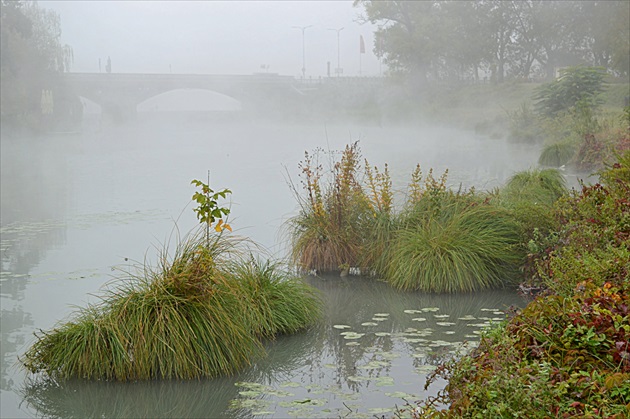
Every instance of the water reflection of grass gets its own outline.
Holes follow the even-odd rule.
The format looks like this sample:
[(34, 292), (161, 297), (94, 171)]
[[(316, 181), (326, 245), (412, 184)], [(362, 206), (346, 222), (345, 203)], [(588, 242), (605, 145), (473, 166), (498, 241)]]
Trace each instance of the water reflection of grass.
[[(233, 378), (189, 381), (167, 380), (126, 383), (100, 381), (68, 380), (61, 383), (47, 378), (27, 382), (21, 392), (24, 402), (37, 410), (40, 415), (47, 417), (85, 418), (90, 417), (122, 417), (131, 418), (170, 417), (174, 418), (193, 417), (212, 417), (216, 415), (227, 416), (222, 412), (218, 412), (216, 406), (224, 406), (228, 400), (237, 396), (238, 392)], [(234, 410), (229, 413), (230, 417), (247, 417), (245, 410)]]
[[(341, 278), (337, 276), (309, 277), (309, 283), (320, 290), (326, 303), (324, 314), (325, 321), (308, 332), (318, 335), (317, 351), (305, 352), (308, 358), (303, 361), (305, 365), (291, 378), (290, 373), (283, 378), (289, 380), (291, 396), (276, 396), (273, 391), (262, 392), (257, 398), (264, 397), (267, 409), (272, 400), (281, 400), (279, 406), (285, 414), (295, 408), (303, 409), (298, 412), (303, 417), (321, 417), (334, 411), (343, 416), (343, 409), (335, 410), (342, 400), (353, 409), (353, 415), (360, 416), (375, 409), (353, 404), (349, 399), (352, 394), (361, 397), (364, 403), (379, 400), (384, 403), (379, 409), (389, 409), (397, 400), (386, 401), (383, 396), (394, 394), (400, 385), (400, 369), (407, 369), (411, 375), (416, 374), (418, 392), (422, 388), (424, 376), (434, 370), (436, 365), (452, 357), (463, 349), (464, 335), (472, 330), (468, 323), (476, 324), (483, 321), (477, 319), (485, 314), (495, 315), (482, 309), (494, 309), (498, 300), (505, 300), (509, 292), (493, 292), (465, 295), (454, 295), (403, 293), (395, 290), (385, 284), (358, 277)], [(332, 394), (338, 400), (324, 405), (299, 406), (306, 394)], [(426, 322), (417, 323), (410, 319), (421, 315), (427, 318)], [(244, 396), (237, 405), (256, 403)], [(509, 302), (518, 303), (518, 297)], [(449, 325), (441, 327), (448, 320)]]

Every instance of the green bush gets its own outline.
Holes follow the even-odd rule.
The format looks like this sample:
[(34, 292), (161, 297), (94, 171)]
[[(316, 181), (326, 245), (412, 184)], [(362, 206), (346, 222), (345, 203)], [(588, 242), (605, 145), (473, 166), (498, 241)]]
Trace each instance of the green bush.
[(564, 111), (568, 111), (571, 107), (580, 106), (594, 108), (602, 103), (600, 95), (604, 90), (604, 85), (605, 69), (598, 67), (579, 67), (571, 67), (561, 70), (560, 78), (551, 82), (544, 84), (537, 89), (535, 96), (537, 110), (541, 115), (553, 117)]

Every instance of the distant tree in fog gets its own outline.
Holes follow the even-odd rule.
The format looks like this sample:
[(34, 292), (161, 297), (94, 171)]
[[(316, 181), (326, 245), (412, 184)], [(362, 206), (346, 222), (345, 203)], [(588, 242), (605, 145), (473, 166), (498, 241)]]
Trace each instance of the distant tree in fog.
[(1, 75), (0, 98), (1, 119), (3, 123), (19, 125), (37, 125), (41, 115), (41, 100), (43, 91), (52, 91), (55, 84), (55, 75), (68, 70), (72, 61), (72, 48), (60, 43), (61, 28), (59, 15), (53, 11), (40, 8), (36, 2), (26, 1), (2, 0), (0, 4), (1, 16), (0, 28), (1, 34)]
[(539, 78), (552, 79), (556, 74), (556, 68), (581, 64), (600, 66), (619, 76), (629, 75), (630, 27), (630, 1), (614, 1), (509, 0), (434, 1), (389, 1), (355, 0), (354, 6), (363, 8), (364, 19), (378, 25), (375, 37), (374, 53), (395, 73), (404, 73), (420, 84), (429, 81), (478, 80), (480, 69), (499, 83), (506, 78), (519, 79)]

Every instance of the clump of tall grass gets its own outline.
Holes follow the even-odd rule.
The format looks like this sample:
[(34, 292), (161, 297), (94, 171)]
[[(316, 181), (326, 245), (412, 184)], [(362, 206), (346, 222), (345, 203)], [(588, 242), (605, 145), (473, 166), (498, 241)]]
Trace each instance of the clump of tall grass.
[(325, 272), (339, 271), (345, 266), (356, 266), (360, 258), (362, 232), (362, 225), (367, 213), (367, 201), (359, 178), (360, 160), (360, 150), (357, 142), (351, 145), (347, 145), (341, 156), (340, 161), (335, 162), (331, 171), (332, 178), (328, 184), (322, 185), (323, 168), (317, 161), (318, 155), (312, 156), (306, 151), (304, 161), (300, 163), (302, 184), (308, 196), (304, 199), (294, 187), (294, 192), (300, 205), (300, 213), (288, 221), (292, 247), (291, 258), (293, 263), (301, 269), (307, 271), (315, 270)]
[(252, 257), (249, 262), (234, 264), (230, 274), (235, 280), (247, 302), (248, 309), (246, 313), (250, 327), (257, 336), (271, 338), (277, 335), (295, 333), (311, 323), (313, 319), (319, 317), (321, 313), (320, 300), (314, 289), (301, 280), (282, 271), (278, 265), (267, 261), (263, 262)]
[(330, 184), (322, 184), (322, 169), (307, 152), (305, 162), (300, 165), (306, 197), (297, 196), (301, 205), (301, 212), (290, 221), (293, 263), (303, 270), (336, 271), (343, 267), (357, 267), (378, 276), (399, 289), (444, 292), (470, 291), (501, 286), (513, 281), (524, 257), (519, 227), (510, 210), (500, 206), (488, 196), (478, 195), (474, 190), (453, 192), (446, 186), (448, 171), (436, 179), (431, 169), (424, 179), (419, 164), (412, 173), (406, 201), (398, 212), (395, 207), (392, 186), (387, 164), (382, 171), (365, 161), (363, 177), (359, 179), (358, 148), (357, 142), (343, 151), (341, 161), (335, 164)]
[(522, 257), (517, 250), (520, 237), (518, 227), (509, 213), (477, 196), (474, 190), (466, 192), (455, 192), (446, 188), (447, 171), (439, 179), (435, 179), (430, 171), (422, 187), (420, 167), (417, 167), (412, 177), (406, 208), (400, 216), (399, 226), (388, 248), (386, 265), (380, 270), (386, 281), (400, 289), (439, 292), (463, 292), (502, 286), (515, 278)]
[(532, 170), (518, 172), (511, 177), (501, 191), (501, 195), (508, 205), (511, 204), (524, 201), (546, 206), (550, 207), (559, 198), (567, 192), (566, 181), (561, 172), (555, 169), (530, 169)]
[(396, 228), (397, 220), (393, 205), (394, 200), (392, 184), (387, 163), (382, 171), (375, 166), (371, 167), (366, 158), (365, 162), (366, 188), (366, 199), (369, 209), (364, 228), (364, 237), (360, 261), (361, 267), (366, 267), (373, 272), (379, 272), (386, 262), (387, 247)]
[(563, 141), (561, 142), (549, 144), (544, 147), (539, 157), (538, 163), (543, 166), (552, 167), (560, 167), (571, 162), (577, 152), (578, 146), (571, 141)]
[[(168, 378), (187, 379), (232, 374), (264, 354), (260, 337), (271, 337), (276, 333), (293, 332), (316, 320), (318, 303), (310, 287), (293, 279), (286, 279), (270, 265), (260, 274), (269, 279), (270, 286), (262, 287), (256, 296), (242, 283), (234, 268), (243, 263), (241, 242), (219, 234), (208, 241), (208, 236), (197, 233), (179, 244), (172, 259), (164, 251), (156, 270), (145, 266), (142, 272), (116, 282), (100, 303), (81, 310), (69, 321), (48, 332), (42, 332), (20, 361), (32, 373), (43, 372), (50, 376), (63, 379), (73, 377), (90, 379), (125, 380)], [(258, 325), (251, 311), (267, 313), (263, 325)], [(301, 310), (310, 312), (308, 317)]]

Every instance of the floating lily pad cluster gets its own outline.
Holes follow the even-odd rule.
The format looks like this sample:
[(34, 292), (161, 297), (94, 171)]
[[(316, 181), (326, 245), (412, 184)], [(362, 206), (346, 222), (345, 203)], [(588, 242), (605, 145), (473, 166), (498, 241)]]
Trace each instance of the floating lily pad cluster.
[[(459, 324), (481, 330), (491, 324), (491, 319), (482, 315), (486, 312), (501, 313), (498, 309), (483, 310), (481, 316), (465, 315), (451, 321), (451, 315), (442, 313), (438, 307), (426, 307), (415, 309), (406, 309), (399, 313), (376, 313), (367, 321), (357, 321), (356, 326), (341, 323), (328, 326), (336, 333), (339, 350), (347, 356), (356, 359), (352, 372), (341, 372), (337, 363), (325, 363), (321, 365), (322, 374), (334, 374), (333, 385), (316, 385), (311, 382), (299, 383), (294, 380), (272, 386), (253, 383), (237, 383), (241, 390), (237, 399), (233, 400), (231, 406), (235, 409), (247, 409), (252, 416), (273, 414), (294, 417), (334, 417), (348, 414), (352, 417), (371, 418), (375, 415), (392, 416), (396, 411), (391, 407), (408, 401), (420, 400), (420, 395), (395, 389), (403, 383), (392, 374), (392, 368), (401, 366), (417, 375), (415, 388), (420, 389), (425, 376), (436, 370), (439, 362), (468, 352), (478, 345), (476, 340), (466, 342), (446, 340), (456, 332), (449, 328)], [(421, 323), (432, 327), (406, 327), (398, 331), (392, 330), (401, 318), (405, 324), (415, 324), (418, 314), (425, 314)], [(387, 404), (380, 407), (371, 407), (367, 400), (384, 399)], [(472, 334), (470, 339), (478, 339), (478, 335)], [(380, 396), (371, 398), (369, 394), (375, 393)], [(442, 340), (435, 335), (444, 335)], [(411, 369), (406, 365), (411, 362)]]

